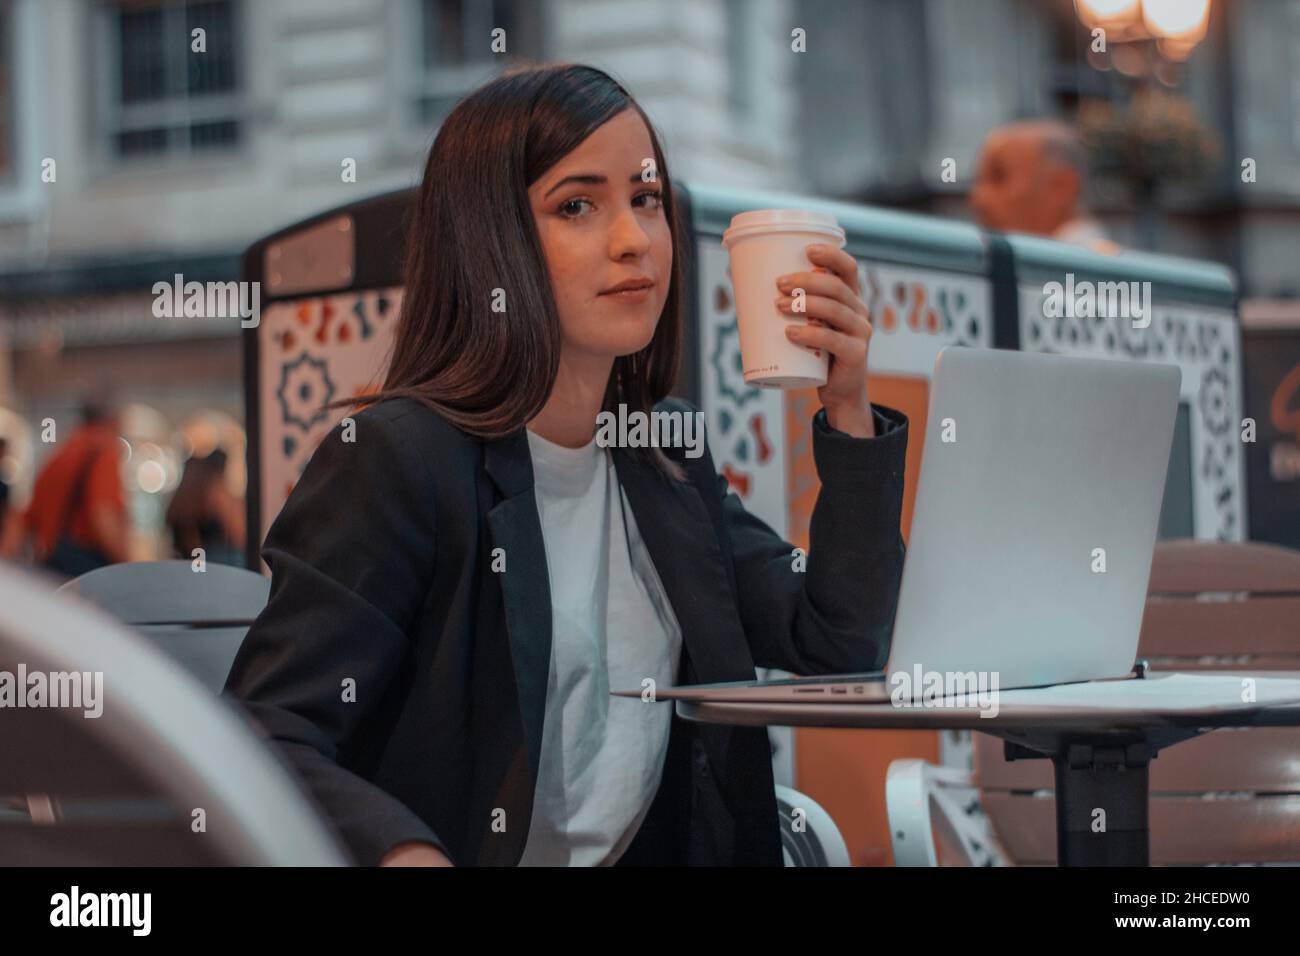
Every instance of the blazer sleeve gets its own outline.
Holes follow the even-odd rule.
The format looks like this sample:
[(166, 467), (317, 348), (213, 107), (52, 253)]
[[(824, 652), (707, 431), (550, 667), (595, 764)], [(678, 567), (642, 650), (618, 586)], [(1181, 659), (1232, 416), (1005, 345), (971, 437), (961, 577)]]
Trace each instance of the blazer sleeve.
[(325, 436), (268, 533), (262, 554), (273, 574), (268, 604), (249, 629), (227, 679), (224, 693), (242, 707), (296, 771), (360, 864), (374, 866), (391, 847), (406, 841), (426, 841), (451, 856), (444, 843), (419, 816), (392, 795), (338, 763), (338, 754), (387, 693), (407, 652), (408, 630), (428, 593), (434, 572), (433, 478), (417, 447), (402, 438), (392, 415), (381, 405), (354, 414), (351, 434), (338, 425)]
[(796, 570), (794, 546), (746, 508), (721, 474), (717, 478), (725, 531), (730, 537), (742, 621), (756, 665), (803, 674), (852, 673), (881, 670), (887, 660), (905, 553), (900, 530), (908, 420), (901, 412), (873, 404), (874, 438), (858, 438), (830, 427), (823, 407), (814, 415), (812, 426), (813, 455), (821, 486), (811, 517), (809, 547), (802, 571)]

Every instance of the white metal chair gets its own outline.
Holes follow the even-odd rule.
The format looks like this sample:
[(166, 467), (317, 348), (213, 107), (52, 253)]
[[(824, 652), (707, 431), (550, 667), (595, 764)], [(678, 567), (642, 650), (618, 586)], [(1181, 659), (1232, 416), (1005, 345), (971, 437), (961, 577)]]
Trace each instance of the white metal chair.
[(789, 787), (777, 784), (776, 793), (781, 825), (782, 842), (785, 865), (791, 867), (847, 867), (851, 865), (846, 845), (838, 828), (828, 813), (810, 797)]
[(297, 782), (233, 708), (204, 690), (193, 676), (147, 641), (90, 604), (56, 592), (47, 580), (9, 566), (0, 566), (0, 671), (57, 676), (63, 705), (68, 690), (86, 691), (72, 706), (30, 706), (4, 710), (0, 723), (0, 865), (346, 865), (349, 859)]
[(1009, 862), (980, 806), (979, 791), (971, 772), (960, 768), (937, 766), (916, 758), (894, 760), (886, 773), (886, 804), (895, 866), (1003, 866)]

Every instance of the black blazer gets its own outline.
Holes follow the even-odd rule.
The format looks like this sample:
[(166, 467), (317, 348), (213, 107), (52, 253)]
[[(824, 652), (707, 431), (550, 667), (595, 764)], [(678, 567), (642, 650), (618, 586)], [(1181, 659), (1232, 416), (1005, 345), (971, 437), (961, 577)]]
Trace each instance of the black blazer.
[[(266, 538), (262, 555), (272, 570), (271, 599), (244, 639), (225, 688), (300, 776), (359, 864), (374, 865), (393, 845), (413, 839), (435, 843), (457, 865), (516, 865), (526, 845), (541, 742), (552, 628), (548, 574), (525, 430), (497, 440), (475, 439), (415, 400), (384, 401), (355, 414), (354, 442), (337, 426), (323, 439)], [(664, 450), (687, 470), (689, 481), (677, 482), (628, 449), (611, 448), (619, 480), (682, 630), (681, 684), (754, 679), (756, 665), (806, 674), (860, 672), (884, 667), (904, 558), (899, 527), (907, 430), (903, 414), (875, 406), (876, 438), (859, 439), (829, 428), (823, 409), (814, 416), (813, 455), (822, 484), (812, 516), (805, 572), (794, 571), (793, 547), (742, 506), (706, 454), (688, 459), (681, 448)], [(674, 716), (663, 780), (623, 864), (782, 864), (767, 728), (696, 724)], [(694, 406), (670, 397), (655, 408), (695, 412)], [(492, 570), (495, 548), (504, 549), (505, 572)]]

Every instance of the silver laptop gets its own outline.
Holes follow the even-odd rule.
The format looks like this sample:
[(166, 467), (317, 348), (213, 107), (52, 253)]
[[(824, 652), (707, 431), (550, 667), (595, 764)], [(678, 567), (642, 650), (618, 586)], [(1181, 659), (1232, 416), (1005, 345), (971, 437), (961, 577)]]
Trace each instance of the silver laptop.
[(1089, 359), (947, 346), (936, 359), (924, 436), (923, 459), (889, 657), (885, 672), (658, 688), (657, 698), (762, 701), (872, 701), (920, 695), (918, 683), (928, 683), (944, 696), (974, 678), (998, 690), (1129, 676), (1134, 665), (1179, 397), (1181, 371), (1172, 365)]

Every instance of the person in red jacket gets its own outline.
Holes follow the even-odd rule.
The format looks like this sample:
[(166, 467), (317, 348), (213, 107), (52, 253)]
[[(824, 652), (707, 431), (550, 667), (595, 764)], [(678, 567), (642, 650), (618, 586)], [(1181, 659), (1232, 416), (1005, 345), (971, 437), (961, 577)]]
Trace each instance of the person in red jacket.
[(93, 398), (83, 404), (83, 424), (57, 446), (36, 477), (32, 499), (21, 520), (17, 549), (29, 541), (36, 563), (64, 576), (73, 577), (105, 565), (129, 560), (128, 547), (129, 527), (126, 496), (121, 476), (118, 414), (110, 401)]

